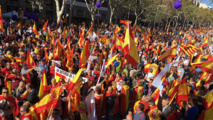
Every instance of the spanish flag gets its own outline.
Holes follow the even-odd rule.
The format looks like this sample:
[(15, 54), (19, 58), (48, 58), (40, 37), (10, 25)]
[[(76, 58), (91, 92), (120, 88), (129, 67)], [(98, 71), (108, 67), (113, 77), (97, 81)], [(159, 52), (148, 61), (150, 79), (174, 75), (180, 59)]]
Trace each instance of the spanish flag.
[(179, 103), (179, 102), (184, 101), (188, 101), (188, 92), (187, 79), (184, 78), (184, 80), (183, 78), (179, 84), (178, 93), (177, 92), (176, 103), (180, 104)]
[(43, 70), (42, 78), (40, 82), (40, 86), (38, 96), (40, 100), (45, 96), (48, 88), (47, 80), (45, 70)]
[(83, 48), (82, 53), (81, 51), (81, 55), (79, 61), (79, 67), (81, 68), (85, 67), (87, 59), (88, 59), (90, 55), (89, 44), (89, 40), (88, 40)]
[(106, 62), (105, 63), (105, 68), (106, 68), (111, 65), (114, 61), (120, 54), (118, 54), (116, 55)]
[(128, 85), (124, 85), (122, 88), (121, 93), (121, 114), (124, 115), (128, 108), (129, 102), (129, 86)]
[(32, 67), (36, 66), (35, 62), (32, 56), (33, 55), (31, 55), (29, 50), (27, 50), (27, 60), (24, 62), (27, 63), (29, 69), (34, 68)]
[(205, 36), (204, 41), (202, 45), (202, 49), (203, 48), (208, 45), (208, 40), (209, 40), (207, 36), (206, 38)]
[(76, 85), (80, 84), (81, 80), (79, 79), (81, 74), (83, 70), (82, 68), (81, 68), (74, 77), (71, 81), (67, 87), (68, 94), (72, 91), (75, 86)]
[(137, 67), (138, 61), (139, 63), (139, 58), (136, 46), (135, 47), (134, 37), (132, 33), (131, 27), (130, 25), (131, 21), (126, 21), (127, 28), (126, 30), (124, 42), (123, 46), (124, 50), (124, 56), (126, 60), (130, 63), (132, 63), (130, 64), (134, 67)]
[(21, 22), (17, 24), (19, 25), (16, 26), (16, 29), (21, 29)]
[(58, 100), (63, 90), (62, 87), (56, 87), (56, 88), (52, 90), (53, 91), (42, 98), (42, 99), (33, 106), (30, 108), (30, 112), (29, 112), (32, 116), (34, 120), (45, 120), (40, 117), (43, 116), (42, 113), (44, 114), (44, 112), (45, 110), (48, 114), (49, 112), (49, 111), (55, 108), (56, 108), (56, 107), (58, 104)]
[(74, 47), (71, 52), (68, 56), (67, 59), (68, 57), (67, 61), (66, 66), (70, 71), (74, 63), (73, 61), (73, 57)]
[(123, 39), (116, 35), (117, 40), (116, 41), (116, 48), (119, 49), (123, 52), (123, 48), (124, 40)]
[(48, 19), (45, 24), (43, 26), (42, 30), (43, 32), (46, 31), (48, 23)]
[(155, 105), (157, 105), (159, 100), (160, 95), (160, 91), (157, 87), (156, 89), (152, 94), (151, 96), (154, 101), (155, 101)]
[(177, 47), (176, 46), (170, 49), (160, 56), (159, 55), (158, 61), (160, 62), (165, 60), (169, 57), (174, 57), (172, 58), (176, 57), (176, 51)]
[(34, 34), (35, 34), (39, 33), (37, 31), (36, 23), (34, 21), (33, 29), (32, 30)]
[(199, 120), (212, 120), (213, 116), (212, 111), (213, 111), (213, 107), (210, 108), (202, 112), (198, 119)]
[(151, 64), (149, 63), (147, 63), (144, 68), (144, 72), (147, 74), (149, 72)]
[[(191, 69), (189, 69), (192, 74), (195, 69), (195, 65), (194, 67), (193, 64), (200, 63), (201, 61), (201, 57), (202, 57), (201, 53), (199, 54), (198, 55), (194, 61), (191, 65), (193, 65), (189, 68)], [(193, 56), (193, 55), (192, 54), (192, 56)]]
[(1, 9), (1, 5), (0, 7), (0, 32), (3, 32), (3, 21)]
[(213, 90), (211, 91), (204, 96), (203, 99), (203, 103), (206, 109), (210, 109), (208, 108), (212, 107), (213, 103)]
[(91, 32), (93, 28), (93, 24), (92, 24), (87, 32), (87, 35)]
[(44, 57), (45, 60), (46, 65), (48, 62), (48, 57), (47, 48), (45, 51), (45, 59)]
[(213, 59), (211, 60), (199, 63), (192, 64), (192, 66), (198, 67), (204, 71), (205, 72), (209, 73), (213, 73), (213, 68), (212, 70), (213, 66), (212, 64), (213, 60)]

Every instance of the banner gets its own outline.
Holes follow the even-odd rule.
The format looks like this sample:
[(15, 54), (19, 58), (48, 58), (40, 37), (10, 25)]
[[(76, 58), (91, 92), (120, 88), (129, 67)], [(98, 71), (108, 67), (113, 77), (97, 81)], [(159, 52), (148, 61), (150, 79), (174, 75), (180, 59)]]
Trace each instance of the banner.
[[(55, 67), (55, 76), (56, 82), (59, 82), (59, 80), (61, 77), (65, 79), (66, 83), (70, 78), (72, 80), (74, 78), (75, 74), (72, 74), (57, 67)], [(86, 83), (87, 82), (87, 78), (83, 77), (82, 76), (83, 81), (82, 79), (82, 83)]]

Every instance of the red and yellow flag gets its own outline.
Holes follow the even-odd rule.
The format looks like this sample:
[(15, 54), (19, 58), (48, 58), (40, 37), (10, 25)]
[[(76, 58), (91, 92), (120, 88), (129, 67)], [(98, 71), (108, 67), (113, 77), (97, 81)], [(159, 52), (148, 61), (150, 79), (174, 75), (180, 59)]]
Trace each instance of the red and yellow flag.
[(208, 40), (209, 40), (207, 36), (206, 38), (205, 36), (204, 41), (202, 45), (202, 49), (203, 48), (208, 45)]
[(43, 70), (42, 79), (41, 79), (39, 91), (38, 96), (40, 100), (46, 95), (48, 84), (47, 85), (47, 80), (45, 70)]
[(68, 56), (67, 63), (66, 62), (66, 66), (70, 71), (74, 63), (73, 61), (73, 57), (74, 47), (71, 52)]
[(16, 29), (21, 29), (21, 22), (17, 24), (19, 25), (16, 26)]
[(35, 34), (39, 33), (37, 31), (36, 23), (34, 21), (33, 29), (32, 30), (34, 34)]
[(72, 91), (75, 86), (75, 85), (79, 85), (81, 81), (80, 79), (79, 79), (81, 74), (83, 70), (82, 68), (81, 68), (74, 77), (69, 84), (67, 88), (68, 94)]
[(160, 56), (159, 55), (158, 61), (160, 62), (165, 60), (169, 57), (174, 57), (172, 58), (176, 57), (176, 51), (177, 47), (176, 46), (170, 49)]
[[(192, 74), (195, 69), (195, 65), (194, 67), (193, 64), (200, 63), (201, 61), (201, 57), (202, 57), (201, 53), (199, 54), (198, 55), (194, 61), (191, 65), (193, 65), (189, 68), (191, 69), (189, 69)], [(190, 56), (193, 57), (193, 56), (194, 55)]]
[(93, 28), (93, 23), (87, 32), (88, 35), (92, 30)]
[(45, 60), (46, 65), (48, 62), (48, 57), (47, 48), (45, 51), (45, 59), (44, 57)]
[(208, 108), (212, 107), (213, 103), (213, 90), (211, 91), (204, 96), (203, 99), (203, 103), (206, 109), (210, 109)]
[(156, 89), (152, 94), (151, 96), (154, 101), (155, 101), (155, 105), (158, 105), (158, 103), (160, 95), (160, 91), (157, 87)]
[(210, 108), (202, 112), (198, 119), (199, 120), (212, 120), (213, 116), (212, 111), (213, 111), (213, 107)]
[(3, 21), (1, 9), (1, 5), (0, 7), (0, 32), (3, 32)]
[(33, 55), (31, 55), (29, 50), (27, 50), (27, 60), (24, 62), (27, 63), (29, 69), (34, 68), (32, 67), (36, 66), (35, 62), (32, 56)]
[(213, 63), (212, 65), (213, 60), (213, 59), (211, 60), (199, 63), (192, 64), (192, 66), (198, 67), (204, 71), (205, 72), (209, 73), (213, 73)]
[(85, 67), (86, 62), (90, 55), (89, 44), (89, 40), (88, 40), (83, 48), (82, 53), (81, 51), (81, 55), (79, 61), (79, 66), (80, 68)]
[(54, 89), (53, 88), (52, 92), (43, 97), (42, 99), (33, 106), (30, 108), (30, 112), (29, 112), (32, 116), (34, 120), (44, 120), (40, 117), (44, 115), (41, 114), (47, 113), (46, 117), (48, 115), (49, 111), (57, 107), (55, 106), (58, 105), (58, 100), (63, 90), (62, 87), (58, 87)]
[(125, 35), (123, 47), (124, 51), (124, 56), (127, 61), (134, 67), (137, 67), (138, 61), (139, 63), (139, 58), (136, 46), (135, 45), (134, 37), (132, 33), (131, 27), (130, 25), (131, 21), (121, 21), (122, 24), (124, 22), (125, 23), (127, 27)]
[(46, 31), (48, 23), (48, 19), (45, 24), (43, 26), (42, 30), (43, 32)]
[(176, 103), (179, 104), (179, 102), (184, 101), (188, 101), (188, 92), (187, 79), (183, 78), (180, 83), (179, 86), (177, 95), (176, 99)]

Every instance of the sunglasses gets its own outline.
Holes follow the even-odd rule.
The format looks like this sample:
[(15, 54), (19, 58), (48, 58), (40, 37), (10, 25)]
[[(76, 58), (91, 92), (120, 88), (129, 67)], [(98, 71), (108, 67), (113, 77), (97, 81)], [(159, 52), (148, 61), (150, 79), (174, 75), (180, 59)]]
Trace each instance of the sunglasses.
[(7, 92), (2, 92), (5, 93), (9, 93)]
[(24, 112), (26, 111), (20, 111), (20, 113)]

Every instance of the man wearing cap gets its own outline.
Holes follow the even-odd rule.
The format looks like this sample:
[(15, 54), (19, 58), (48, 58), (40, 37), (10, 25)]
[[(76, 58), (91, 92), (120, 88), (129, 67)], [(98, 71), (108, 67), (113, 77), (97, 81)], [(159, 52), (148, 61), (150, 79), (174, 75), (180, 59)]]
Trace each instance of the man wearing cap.
[(26, 74), (29, 70), (26, 63), (25, 62), (22, 66), (21, 72), (20, 75), (22, 75)]
[(48, 68), (46, 64), (45, 65), (45, 61), (46, 60), (42, 59), (39, 64), (38, 67), (41, 71), (40, 71), (41, 73), (44, 69), (46, 73), (47, 71), (48, 73)]
[(171, 104), (170, 107), (171, 105), (171, 110), (172, 112), (168, 115), (167, 120), (178, 120), (180, 118), (180, 114), (176, 111), (180, 108), (178, 104)]

